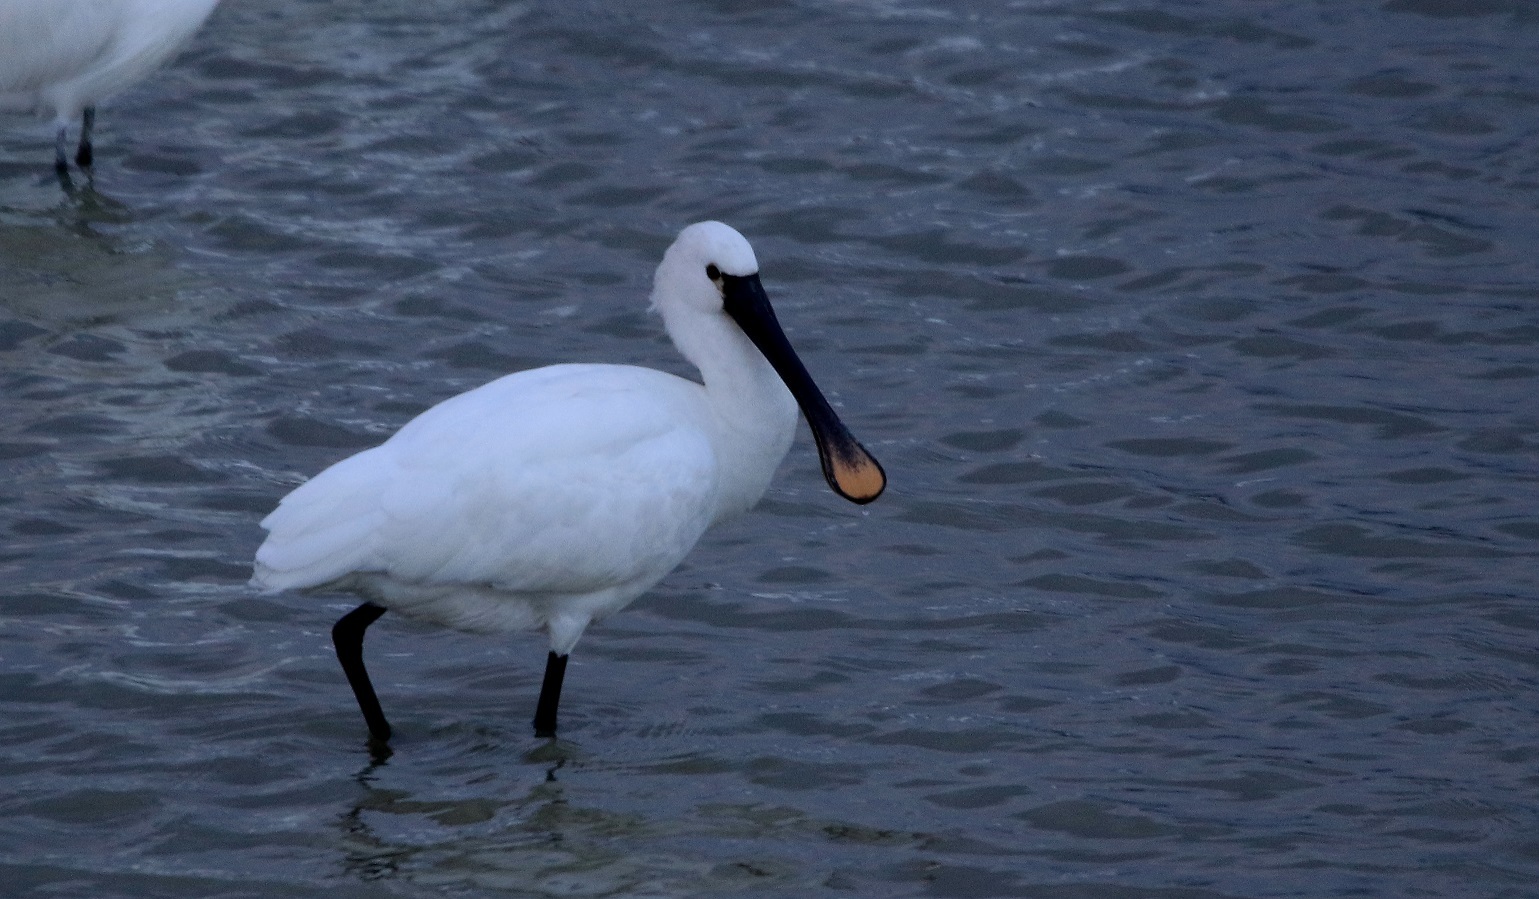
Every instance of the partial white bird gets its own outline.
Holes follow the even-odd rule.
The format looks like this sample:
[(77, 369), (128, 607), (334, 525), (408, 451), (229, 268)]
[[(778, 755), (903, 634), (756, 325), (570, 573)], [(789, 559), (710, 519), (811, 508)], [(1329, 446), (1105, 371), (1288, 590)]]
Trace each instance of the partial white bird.
[(56, 165), (61, 181), (69, 184), (68, 129), (78, 117), (82, 123), (75, 163), (89, 173), (93, 160), (92, 137), (96, 105), (142, 79), (168, 59), (204, 22), (220, 0), (0, 0), (0, 109), (53, 115), (57, 130)]
[(373, 736), (385, 741), (391, 733), (361, 659), (364, 632), (387, 608), (462, 629), (495, 633), (544, 627), (551, 646), (534, 722), (536, 735), (553, 736), (567, 657), (588, 625), (625, 607), (679, 565), (709, 526), (756, 504), (794, 439), (798, 404), (810, 424), (828, 484), (856, 504), (873, 501), (886, 487), (883, 469), (841, 423), (786, 340), (764, 291), (752, 247), (737, 231), (717, 221), (685, 227), (657, 267), (651, 299), (676, 347), (699, 371), (703, 384), (640, 366), (569, 363), (519, 372), (446, 400), (414, 418), (383, 444), (343, 460), (294, 490), (261, 523), (269, 534), (257, 552), (253, 584), (271, 591), (289, 588), (345, 588), (368, 598), (332, 629), (336, 651)]

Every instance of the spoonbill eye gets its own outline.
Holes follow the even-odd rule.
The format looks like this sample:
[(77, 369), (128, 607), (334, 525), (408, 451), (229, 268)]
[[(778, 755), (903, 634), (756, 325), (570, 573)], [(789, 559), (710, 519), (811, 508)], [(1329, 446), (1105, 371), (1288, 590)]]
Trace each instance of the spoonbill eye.
[(721, 278), (721, 273), (718, 267), (713, 263), (707, 265), (706, 272), (708, 278), (714, 282), (719, 282)]

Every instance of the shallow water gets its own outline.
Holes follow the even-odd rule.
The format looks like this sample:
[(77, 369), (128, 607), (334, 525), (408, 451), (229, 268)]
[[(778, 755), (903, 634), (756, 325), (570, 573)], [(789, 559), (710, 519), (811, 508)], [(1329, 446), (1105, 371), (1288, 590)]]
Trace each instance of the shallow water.
[[(0, 142), (0, 873), (9, 895), (79, 897), (852, 895), (1090, 897), (1539, 896), (1536, 555), (1539, 551), (1539, 326), (1536, 236), (1539, 14), (1507, 0), (949, 4), (914, 2), (228, 2), (172, 67), (102, 110), (96, 190), (66, 197), (52, 179), (48, 128), (8, 119)], [(888, 495), (859, 509), (827, 492), (804, 434), (760, 510), (711, 534), (685, 566), (623, 614), (590, 630), (571, 661), (559, 742), (530, 736), (544, 642), (457, 635), (389, 616), (370, 632), (370, 665), (398, 734), (389, 758), (375, 758), (326, 636), (348, 597), (258, 596), (245, 585), (262, 515), (296, 483), (446, 397), (513, 369), (565, 360), (625, 360), (685, 372), (644, 303), (653, 266), (679, 226), (714, 216), (750, 237), (791, 340), (892, 479)]]

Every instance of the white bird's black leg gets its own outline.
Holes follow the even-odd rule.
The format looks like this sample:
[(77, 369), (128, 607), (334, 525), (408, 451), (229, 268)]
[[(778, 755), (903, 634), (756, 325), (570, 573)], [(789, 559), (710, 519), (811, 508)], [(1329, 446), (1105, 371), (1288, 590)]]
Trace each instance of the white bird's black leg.
[(352, 688), (372, 736), (381, 741), (387, 741), (392, 734), (364, 665), (362, 655), (362, 645), (366, 628), (386, 612), (385, 608), (371, 602), (365, 602), (338, 620), (332, 630), (333, 643), (340, 663)]
[(89, 106), (84, 109), (82, 117), (82, 129), (75, 160), (77, 165), (89, 174), (92, 168), (94, 158), (93, 154), (92, 135), (94, 127), (95, 111), (94, 106)]
[(554, 737), (556, 732), (558, 705), (568, 659), (567, 655), (558, 655), (552, 650), (548, 655), (546, 669), (533, 723), (536, 736), (543, 738)]
[(67, 125), (60, 125), (56, 135), (56, 147), (55, 168), (58, 179), (65, 192), (73, 190), (73, 183), (71, 179), (68, 152), (69, 138)]

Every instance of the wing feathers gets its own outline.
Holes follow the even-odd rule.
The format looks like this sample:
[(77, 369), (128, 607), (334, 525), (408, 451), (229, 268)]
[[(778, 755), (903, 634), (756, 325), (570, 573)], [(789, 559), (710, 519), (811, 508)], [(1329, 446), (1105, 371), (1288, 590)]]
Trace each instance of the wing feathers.
[(291, 493), (262, 524), (271, 533), (257, 554), (256, 584), (272, 589), (318, 586), (364, 570), (416, 585), (474, 585), (515, 592), (582, 594), (661, 577), (681, 560), (715, 516), (717, 465), (710, 437), (693, 424), (700, 418), (680, 411), (703, 402), (699, 385), (651, 370), (618, 366), (558, 366), (510, 376), (437, 405), (406, 425), (385, 444), (341, 461)]

